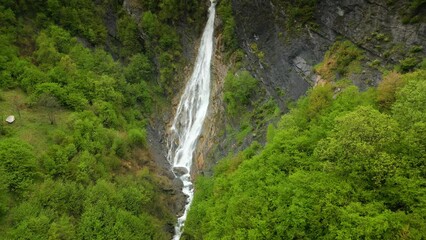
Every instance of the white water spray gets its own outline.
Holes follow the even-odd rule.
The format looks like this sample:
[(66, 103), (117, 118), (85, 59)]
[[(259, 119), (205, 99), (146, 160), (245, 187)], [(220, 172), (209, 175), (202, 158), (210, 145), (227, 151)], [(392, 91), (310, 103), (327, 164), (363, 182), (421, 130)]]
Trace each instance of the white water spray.
[(210, 93), (210, 77), (211, 61), (213, 49), (213, 37), (215, 13), (215, 0), (211, 0), (211, 5), (209, 9), (209, 17), (202, 36), (200, 45), (193, 72), (186, 86), (175, 115), (168, 144), (169, 144), (168, 160), (172, 164), (174, 173), (183, 181), (183, 187), (182, 191), (187, 197), (184, 213), (178, 220), (175, 230), (174, 240), (179, 240), (182, 234), (183, 228), (187, 215), (189, 209), (193, 199), (193, 186), (191, 180), (190, 172), (193, 159), (193, 154), (197, 144), (197, 141), (201, 133), (204, 120), (206, 116), (209, 103)]

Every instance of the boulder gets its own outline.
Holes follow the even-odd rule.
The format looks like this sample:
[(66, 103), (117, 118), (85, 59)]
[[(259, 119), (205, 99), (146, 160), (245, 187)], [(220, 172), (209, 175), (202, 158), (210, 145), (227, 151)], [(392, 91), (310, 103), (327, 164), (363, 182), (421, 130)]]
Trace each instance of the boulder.
[(187, 174), (189, 172), (187, 168), (183, 167), (173, 167), (173, 171), (178, 177), (182, 177), (180, 176)]
[(15, 121), (15, 117), (12, 115), (11, 115), (7, 117), (5, 121), (9, 123), (10, 124), (14, 122)]

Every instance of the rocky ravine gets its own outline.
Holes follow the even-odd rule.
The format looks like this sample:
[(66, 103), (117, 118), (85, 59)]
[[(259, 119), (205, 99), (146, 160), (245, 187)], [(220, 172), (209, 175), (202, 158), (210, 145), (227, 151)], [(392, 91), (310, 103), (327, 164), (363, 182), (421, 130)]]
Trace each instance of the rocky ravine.
[[(166, 201), (169, 207), (178, 217), (182, 214), (184, 209), (186, 197), (182, 192), (182, 182), (176, 178), (171, 170), (171, 166), (167, 159), (167, 134), (173, 120), (174, 114), (185, 85), (186, 81), (190, 76), (197, 52), (198, 44), (201, 34), (199, 27), (199, 23), (189, 23), (183, 20), (175, 23), (177, 32), (180, 36), (182, 48), (182, 56), (180, 64), (184, 66), (183, 71), (178, 72), (175, 78), (172, 86), (175, 91), (172, 97), (172, 103), (168, 106), (155, 106), (147, 130), (148, 148), (149, 148), (152, 171), (155, 171), (158, 176), (162, 179), (161, 191), (169, 197)], [(138, 4), (133, 1), (127, 0), (123, 0), (123, 8), (139, 23), (144, 11)], [(114, 19), (116, 16), (111, 16), (106, 20), (108, 27), (109, 39), (108, 41), (112, 42), (116, 36), (116, 28)], [(167, 226), (169, 232), (174, 233), (174, 226)], [(205, 6), (206, 10), (210, 4), (210, 0), (206, 0)], [(141, 30), (140, 35), (143, 36), (144, 34)]]
[[(314, 13), (314, 17), (317, 27), (313, 29), (307, 27), (300, 29), (296, 34), (288, 32), (285, 28), (286, 17), (282, 0), (267, 0), (261, 1), (233, 0), (232, 4), (236, 25), (236, 30), (239, 46), (246, 54), (247, 69), (261, 82), (267, 93), (277, 101), (281, 109), (285, 112), (287, 101), (299, 98), (314, 84), (317, 77), (313, 69), (315, 65), (322, 61), (324, 54), (337, 39), (346, 39), (351, 41), (366, 52), (367, 58), (365, 62), (377, 59), (383, 64), (390, 63), (398, 63), (412, 46), (423, 46), (423, 55), (426, 48), (426, 24), (422, 23), (404, 25), (397, 10), (403, 6), (405, 1), (398, 1), (391, 6), (387, 5), (386, 1), (372, 0), (341, 1), (337, 0), (318, 0), (317, 6)], [(221, 149), (220, 144), (223, 140), (219, 133), (225, 126), (226, 119), (224, 115), (223, 90), (224, 79), (230, 66), (224, 60), (221, 48), (220, 18), (215, 31), (215, 52), (213, 64), (211, 99), (207, 118), (204, 124), (204, 130), (199, 140), (192, 172), (194, 177), (210, 170), (215, 163), (226, 154), (229, 149)], [(170, 167), (165, 159), (167, 123), (173, 119), (173, 107), (181, 97), (178, 90), (171, 108), (156, 115), (151, 123), (149, 138), (152, 143), (152, 147), (154, 159), (171, 181), (173, 177), (166, 172)], [(184, 57), (187, 67), (182, 75), (190, 74), (196, 51), (194, 44), (199, 37), (196, 32), (182, 25), (179, 30), (182, 40)], [(375, 68), (367, 68), (362, 73), (351, 75), (350, 78), (360, 89), (364, 89), (370, 85), (376, 85), (381, 79), (381, 73)], [(178, 193), (180, 187), (179, 183), (174, 182), (171, 189), (166, 189), (177, 202), (172, 207), (176, 213), (182, 212), (184, 197)], [(385, 37), (387, 41), (377, 41), (371, 34), (379, 34)], [(259, 59), (257, 52), (253, 51), (253, 43), (263, 53), (264, 57)], [(179, 86), (184, 87), (185, 76), (180, 76)], [(384, 55), (385, 51), (392, 51), (391, 56)], [(139, 14), (133, 13), (137, 19)]]

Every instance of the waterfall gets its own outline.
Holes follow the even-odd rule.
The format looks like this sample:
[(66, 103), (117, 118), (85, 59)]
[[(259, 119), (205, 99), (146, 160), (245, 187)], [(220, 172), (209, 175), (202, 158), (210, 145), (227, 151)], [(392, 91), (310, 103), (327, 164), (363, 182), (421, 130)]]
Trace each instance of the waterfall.
[(178, 106), (172, 126), (170, 130), (168, 160), (172, 164), (175, 175), (181, 179), (183, 183), (183, 187), (182, 191), (187, 197), (185, 208), (183, 215), (179, 217), (175, 229), (174, 240), (180, 239), (185, 221), (193, 198), (193, 186), (190, 174), (194, 150), (196, 149), (197, 141), (201, 133), (204, 120), (206, 116), (209, 103), (210, 93), (210, 81), (211, 61), (213, 49), (213, 37), (215, 13), (215, 0), (211, 0), (211, 5), (209, 9), (209, 17), (202, 36), (193, 72), (186, 86)]

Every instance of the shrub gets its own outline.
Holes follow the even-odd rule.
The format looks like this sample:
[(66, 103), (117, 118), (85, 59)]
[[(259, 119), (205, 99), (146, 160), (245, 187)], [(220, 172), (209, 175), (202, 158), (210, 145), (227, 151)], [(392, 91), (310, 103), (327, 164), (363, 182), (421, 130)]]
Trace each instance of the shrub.
[(251, 76), (249, 72), (243, 70), (240, 74), (234, 75), (229, 72), (225, 79), (224, 90), (224, 100), (227, 105), (226, 107), (228, 114), (234, 115), (240, 110), (242, 106), (247, 106), (250, 102), (250, 98), (254, 92), (258, 84), (257, 80)]
[(229, 55), (235, 51), (238, 47), (235, 30), (236, 26), (235, 20), (233, 16), (232, 6), (232, 2), (229, 0), (222, 0), (219, 5), (218, 8), (218, 13), (219, 15), (222, 19), (224, 23), (223, 32), (223, 42), (228, 54)]
[(146, 130), (144, 129), (138, 129), (134, 128), (134, 129), (129, 130), (128, 135), (130, 144), (131, 144), (134, 146), (146, 146)]
[(118, 37), (122, 43), (121, 54), (122, 57), (126, 57), (131, 56), (142, 49), (142, 46), (139, 40), (139, 32), (137, 24), (134, 21), (131, 16), (127, 14), (124, 14), (117, 20)]
[(309, 94), (308, 99), (309, 104), (307, 108), (307, 116), (311, 119), (312, 119), (319, 114), (322, 110), (326, 108), (331, 104), (333, 95), (332, 87), (330, 84), (326, 84), (323, 86), (318, 86), (312, 89)]
[(377, 89), (377, 101), (383, 110), (384, 109), (390, 109), (391, 105), (395, 102), (396, 98), (396, 93), (404, 84), (404, 82), (399, 74), (395, 72), (392, 72), (385, 76), (383, 80), (379, 85)]
[(115, 153), (118, 157), (125, 158), (128, 150), (128, 146), (127, 142), (122, 139), (122, 138), (117, 136), (117, 137), (114, 138), (112, 148)]
[(423, 21), (425, 21), (425, 18), (423, 14), (422, 16), (422, 8), (423, 10), (426, 4), (426, 1), (422, 0), (411, 0), (413, 1), (408, 1), (407, 5), (405, 6), (404, 10), (400, 11), (402, 12), (402, 21), (404, 24), (415, 23)]
[(286, 14), (286, 21), (285, 25), (287, 30), (291, 33), (291, 32), (295, 32), (300, 29), (306, 26), (314, 26), (314, 13), (317, 4), (317, 0), (293, 0), (291, 1), (281, 1), (284, 5), (284, 10)]
[(400, 64), (396, 67), (397, 71), (404, 73), (408, 72), (414, 69), (420, 61), (417, 58), (413, 57), (408, 57), (400, 61)]
[(326, 53), (323, 62), (319, 64), (315, 67), (316, 72), (320, 75), (327, 80), (336, 80), (336, 75), (340, 75), (342, 77), (346, 76), (351, 73), (355, 73), (359, 72), (361, 68), (360, 61), (363, 57), (363, 51), (357, 48), (351, 41), (335, 42)]
[(130, 58), (130, 61), (128, 65), (123, 72), (128, 83), (139, 83), (142, 81), (149, 81), (153, 79), (154, 77), (153, 72), (154, 74), (154, 68), (152, 64), (148, 58), (145, 55), (141, 54), (137, 54)]
[(34, 153), (31, 147), (26, 143), (16, 139), (8, 139), (6, 140), (0, 141), (0, 169), (3, 169), (5, 174), (1, 176), (9, 191), (13, 193), (20, 193), (28, 188), (32, 182), (34, 177), (36, 174), (36, 162), (35, 158)]

